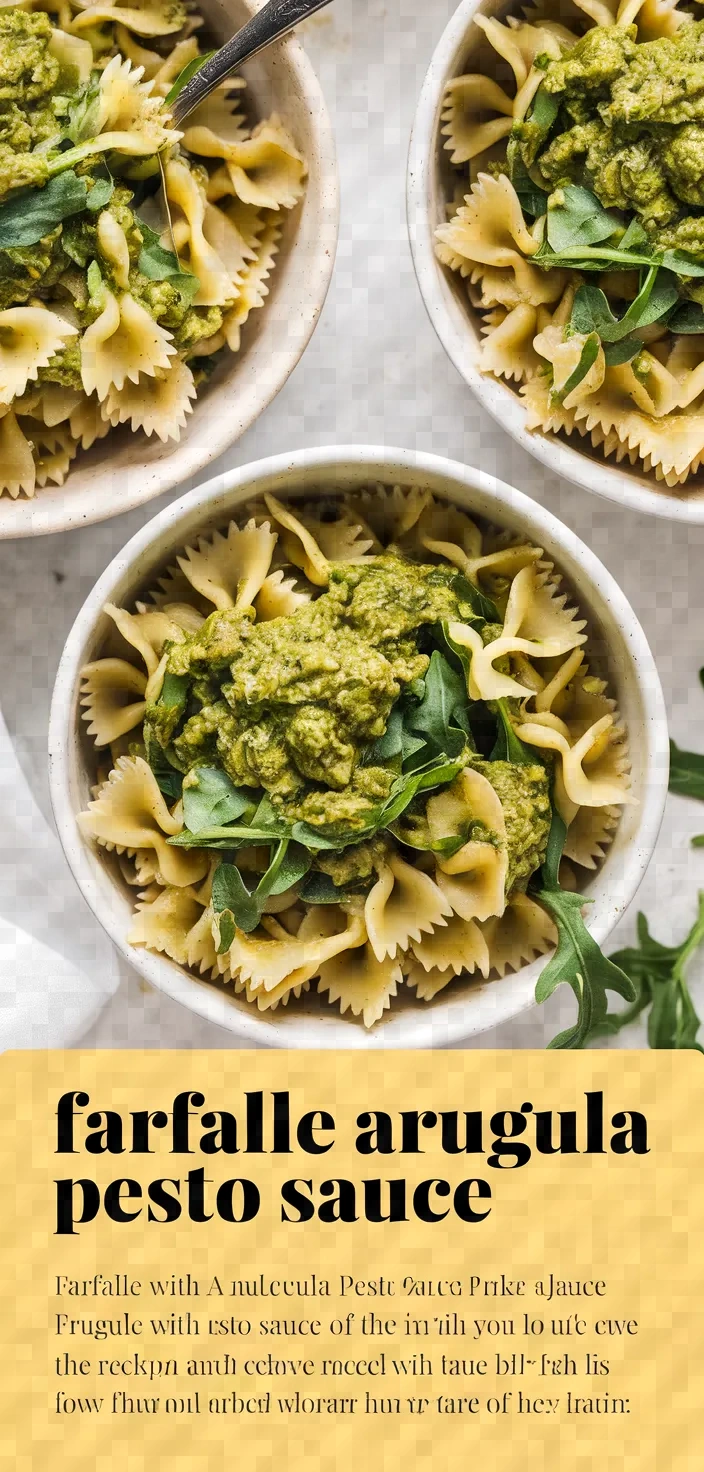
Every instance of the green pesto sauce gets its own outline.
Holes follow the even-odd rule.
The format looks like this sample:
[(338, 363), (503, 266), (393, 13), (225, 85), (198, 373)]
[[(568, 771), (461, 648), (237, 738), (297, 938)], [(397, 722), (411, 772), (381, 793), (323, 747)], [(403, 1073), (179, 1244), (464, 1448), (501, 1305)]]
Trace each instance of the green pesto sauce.
[(488, 779), (501, 801), (506, 825), (509, 864), (506, 885), (507, 895), (515, 888), (524, 889), (529, 878), (541, 864), (545, 856), (551, 821), (551, 809), (548, 772), (542, 764), (522, 765), (502, 760), (488, 761), (472, 756), (468, 763)]
[(198, 632), (170, 649), (168, 668), (171, 674), (197, 676), (194, 693), (201, 708), (189, 716), (172, 746), (184, 769), (217, 758), (235, 784), (263, 788), (287, 818), (324, 826), (365, 827), (371, 809), (387, 797), (395, 774), (381, 766), (359, 766), (363, 750), (384, 734), (390, 713), (404, 686), (425, 674), (430, 658), (418, 648), (418, 637), (423, 626), (458, 616), (458, 602), (452, 587), (455, 571), (421, 566), (388, 555), (360, 565), (333, 565), (328, 591), (289, 616), (253, 625), (251, 610), (215, 612)]
[[(31, 13), (12, 6), (0, 9), (0, 202), (14, 189), (43, 187), (48, 177), (48, 162), (55, 154), (66, 130), (70, 103), (79, 95), (77, 74), (70, 67), (62, 69), (49, 50), (53, 26), (47, 13)], [(84, 211), (67, 219), (35, 246), (0, 249), (0, 310), (26, 303), (31, 296), (50, 302), (65, 295), (61, 280), (63, 273), (77, 266), (83, 274), (95, 259), (107, 288), (118, 291), (110, 262), (102, 258), (97, 239), (98, 212)], [(172, 334), (175, 346), (184, 357), (220, 329), (226, 307), (193, 307), (169, 281), (153, 281), (140, 271), (138, 262), (143, 242), (139, 220), (130, 206), (134, 196), (126, 181), (118, 181), (107, 208), (125, 231), (130, 256), (129, 291), (144, 305), (152, 317)], [(43, 377), (71, 386), (80, 387), (80, 371), (75, 352), (63, 355)], [(84, 300), (76, 303), (82, 328), (88, 326), (102, 310), (102, 303), (91, 299), (86, 291)], [(103, 164), (91, 158), (76, 166), (90, 191)], [(183, 6), (175, 2), (168, 11), (174, 20), (187, 15)]]
[(558, 124), (548, 145), (536, 154), (529, 124), (524, 125), (523, 153), (537, 180), (552, 191), (571, 182), (590, 187), (605, 207), (620, 208), (636, 215), (658, 248), (681, 248), (696, 252), (704, 250), (704, 219), (691, 211), (704, 208), (704, 22), (685, 22), (674, 36), (637, 44), (636, 27), (600, 26), (590, 29), (564, 57), (547, 65), (543, 87), (561, 101)]

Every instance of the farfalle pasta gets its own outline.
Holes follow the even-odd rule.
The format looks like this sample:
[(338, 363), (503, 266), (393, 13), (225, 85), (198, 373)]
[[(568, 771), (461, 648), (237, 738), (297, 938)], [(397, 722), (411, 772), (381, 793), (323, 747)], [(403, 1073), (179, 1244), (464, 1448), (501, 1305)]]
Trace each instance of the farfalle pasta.
[(436, 255), (446, 267), (466, 280), (471, 304), (481, 312), (480, 368), (512, 385), (525, 406), (527, 427), (536, 432), (581, 438), (584, 448), (653, 474), (653, 480), (674, 490), (694, 489), (704, 453), (704, 118), (698, 99), (704, 85), (704, 25), (696, 6), (647, 0), (574, 0), (567, 11), (552, 0), (541, 2), (504, 18), (475, 15), (468, 70), (448, 83), (441, 130), (443, 144), (464, 181), (436, 232)]
[(374, 487), (291, 503), (269, 494), (245, 507), (239, 520), (195, 537), (129, 609), (106, 604), (106, 632), (101, 652), (83, 670), (82, 708), (89, 738), (110, 760), (79, 823), (87, 840), (96, 843), (138, 897), (129, 938), (266, 1013), (316, 997), (370, 1027), (397, 1004), (428, 1004), (445, 989), (502, 976), (550, 949), (556, 934), (552, 915), (541, 900), (549, 844), (566, 855), (565, 883), (600, 866), (631, 794), (626, 733), (604, 679), (591, 669), (587, 625), (542, 549), (482, 523), (421, 487)]
[(135, 8), (109, 4), (86, 6), (76, 0), (45, 0), (41, 5), (0, 6), (0, 86), (5, 108), (0, 151), (0, 494), (31, 497), (45, 485), (62, 485), (75, 456), (121, 425), (171, 444), (185, 431), (199, 390), (223, 353), (239, 351), (242, 327), (268, 296), (286, 212), (294, 208), (305, 189), (306, 164), (282, 118), (252, 119), (243, 97), (244, 81), (234, 77), (196, 110), (183, 134), (172, 126), (168, 96), (184, 67), (192, 67), (200, 55), (197, 14), (179, 0), (149, 0)]

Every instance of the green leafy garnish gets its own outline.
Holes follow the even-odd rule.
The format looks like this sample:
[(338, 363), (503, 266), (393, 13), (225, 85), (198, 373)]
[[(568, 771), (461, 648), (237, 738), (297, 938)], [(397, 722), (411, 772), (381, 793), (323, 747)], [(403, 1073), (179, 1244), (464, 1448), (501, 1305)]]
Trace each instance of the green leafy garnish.
[(141, 273), (149, 279), (157, 281), (166, 281), (180, 293), (184, 300), (190, 303), (201, 287), (198, 277), (182, 268), (176, 255), (161, 246), (159, 236), (139, 218), (138, 225), (144, 241), (138, 259), (138, 267)]
[(588, 247), (610, 239), (619, 227), (618, 219), (603, 208), (596, 196), (581, 186), (571, 184), (554, 192), (548, 200), (546, 233), (549, 246), (557, 255), (578, 247)]
[(196, 835), (202, 830), (223, 826), (238, 819), (249, 809), (254, 811), (251, 793), (247, 793), (235, 787), (225, 772), (218, 768), (204, 766), (191, 769), (183, 782), (184, 821), (187, 830)]
[(474, 617), (490, 623), (498, 623), (502, 621), (495, 603), (466, 577), (462, 574), (458, 574), (453, 581), (453, 589), (458, 599), (461, 615), (464, 616), (462, 605), (466, 605), (471, 611)]
[(668, 319), (668, 325), (671, 331), (680, 334), (704, 334), (704, 308), (696, 302), (689, 301), (681, 303)]
[(685, 939), (679, 946), (670, 947), (662, 945), (651, 936), (646, 918), (641, 912), (637, 922), (638, 946), (621, 950), (609, 958), (631, 979), (635, 995), (631, 1006), (624, 1012), (607, 1014), (598, 1030), (598, 1035), (615, 1035), (649, 1007), (647, 1025), (649, 1046), (654, 1049), (691, 1049), (704, 1052), (697, 1040), (700, 1023), (689, 992), (685, 972), (688, 961), (704, 941), (704, 892), (700, 892), (698, 899), (698, 913), (694, 925)]
[(636, 998), (635, 988), (629, 976), (612, 960), (605, 957), (584, 924), (582, 909), (590, 901), (581, 895), (562, 890), (559, 881), (559, 870), (567, 829), (557, 810), (553, 808), (553, 814), (546, 856), (541, 873), (542, 887), (536, 891), (536, 897), (552, 916), (558, 931), (557, 948), (538, 979), (535, 996), (538, 1003), (547, 1000), (560, 984), (569, 984), (578, 1002), (578, 1016), (576, 1024), (557, 1035), (548, 1045), (550, 1049), (582, 1049), (594, 1031), (604, 1023), (608, 1013), (607, 991), (615, 992), (630, 1003)]
[(674, 793), (685, 796), (704, 800), (704, 755), (680, 749), (672, 739), (670, 745), (670, 765), (669, 790)]
[(100, 103), (101, 91), (99, 78), (92, 76), (77, 94), (70, 99), (68, 110), (68, 120), (66, 128), (66, 136), (76, 146), (97, 135), (100, 125)]
[[(105, 175), (98, 178), (88, 193), (86, 201), (86, 208), (93, 213), (98, 213), (108, 204), (114, 191), (114, 182), (107, 169)], [(64, 178), (63, 174), (57, 178)]]
[(561, 388), (552, 390), (551, 397), (558, 402), (563, 402), (569, 395), (584, 379), (595, 362), (599, 352), (600, 346), (599, 338), (596, 333), (590, 333), (583, 345), (578, 363)]
[(464, 679), (449, 663), (439, 651), (434, 650), (424, 680), (424, 694), (420, 703), (407, 709), (406, 723), (410, 731), (421, 738), (420, 745), (429, 757), (458, 757), (468, 744), (469, 728), (467, 717), (467, 693)]
[(313, 858), (300, 845), (293, 843), (287, 837), (280, 840), (271, 850), (269, 866), (253, 892), (248, 891), (237, 865), (222, 861), (213, 874), (212, 903), (219, 927), (219, 938), (218, 954), (222, 954), (232, 946), (235, 926), (247, 934), (253, 931), (261, 919), (266, 901), (271, 896), (281, 894), (292, 888), (308, 871)]
[(330, 876), (321, 871), (310, 871), (304, 880), (299, 893), (299, 897), (304, 903), (312, 905), (322, 905), (344, 903), (363, 892), (362, 887), (344, 886), (336, 886)]
[(517, 139), (511, 138), (508, 143), (506, 158), (509, 177), (520, 202), (523, 213), (536, 218), (543, 216), (547, 209), (548, 192), (534, 183), (523, 159)]
[(178, 97), (192, 77), (196, 75), (210, 58), (216, 54), (215, 50), (211, 50), (194, 58), (186, 64), (176, 78), (165, 99), (165, 107), (170, 106)]
[(500, 760), (508, 761), (520, 765), (534, 765), (540, 760), (536, 753), (525, 745), (516, 734), (511, 722), (506, 699), (502, 698), (496, 701), (496, 708), (498, 717), (496, 742), (489, 759), (493, 761)]
[(662, 272), (656, 264), (649, 268), (638, 294), (621, 319), (615, 318), (604, 292), (595, 286), (588, 284), (581, 286), (575, 296), (570, 322), (571, 331), (585, 334), (596, 332), (603, 344), (616, 344), (635, 330), (651, 324), (665, 316), (678, 301), (678, 288), (666, 272)]
[(85, 179), (81, 178), (71, 169), (51, 179), (42, 187), (19, 190), (0, 206), (0, 250), (36, 244), (66, 219), (86, 208), (88, 193)]

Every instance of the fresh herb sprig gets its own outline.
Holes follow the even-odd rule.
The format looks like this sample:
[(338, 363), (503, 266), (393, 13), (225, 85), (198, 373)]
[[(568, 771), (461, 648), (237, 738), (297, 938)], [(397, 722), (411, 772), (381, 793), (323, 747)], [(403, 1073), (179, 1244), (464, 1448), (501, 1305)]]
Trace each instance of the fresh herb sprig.
[(647, 1030), (649, 1046), (654, 1049), (693, 1049), (704, 1053), (704, 1048), (697, 1040), (700, 1024), (687, 984), (686, 969), (689, 961), (704, 942), (704, 891), (698, 895), (698, 914), (692, 927), (680, 946), (664, 946), (650, 935), (647, 919), (642, 913), (638, 915), (637, 928), (638, 945), (617, 952), (610, 958), (630, 979), (633, 985), (634, 996), (631, 1006), (622, 1013), (607, 1013), (595, 1030), (596, 1036), (614, 1035), (648, 1009)]
[(584, 923), (582, 908), (591, 901), (583, 896), (561, 888), (558, 873), (568, 829), (554, 808), (546, 856), (541, 873), (541, 886), (534, 895), (553, 918), (558, 934), (557, 948), (538, 979), (535, 996), (538, 1002), (545, 1002), (561, 984), (569, 984), (578, 1002), (578, 1016), (575, 1024), (557, 1035), (548, 1045), (550, 1049), (582, 1049), (608, 1016), (607, 991), (615, 992), (628, 1002), (634, 1002), (636, 995), (634, 984), (626, 973), (613, 959), (605, 957)]

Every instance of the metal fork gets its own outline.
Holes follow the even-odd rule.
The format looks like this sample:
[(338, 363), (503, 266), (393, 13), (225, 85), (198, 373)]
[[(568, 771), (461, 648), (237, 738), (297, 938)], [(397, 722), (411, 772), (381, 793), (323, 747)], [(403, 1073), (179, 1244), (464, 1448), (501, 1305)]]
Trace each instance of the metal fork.
[(286, 35), (299, 23), (327, 5), (332, 0), (268, 0), (267, 4), (250, 19), (239, 32), (214, 54), (190, 80), (174, 102), (171, 112), (175, 124), (180, 127), (188, 115), (223, 81), (247, 60), (276, 40)]

